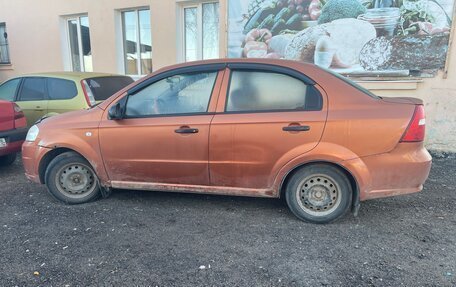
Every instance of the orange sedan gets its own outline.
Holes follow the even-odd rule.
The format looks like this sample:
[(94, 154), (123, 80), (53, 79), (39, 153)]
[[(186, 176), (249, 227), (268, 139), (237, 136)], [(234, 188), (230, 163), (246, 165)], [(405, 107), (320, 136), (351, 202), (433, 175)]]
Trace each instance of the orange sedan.
[(54, 197), (68, 204), (84, 203), (109, 194), (112, 188), (125, 189), (187, 192), (262, 197), (285, 198), (292, 212), (300, 219), (315, 223), (327, 223), (341, 217), (350, 209), (356, 213), (359, 208), (360, 201), (421, 191), (430, 171), (431, 157), (423, 145), (425, 126), (424, 106), (421, 100), (413, 98), (384, 98), (376, 96), (346, 79), (313, 65), (281, 60), (222, 59), (181, 64), (162, 69), (120, 91), (98, 106), (45, 119), (31, 128), (24, 143), (22, 155), (27, 177), (35, 182), (45, 184)]

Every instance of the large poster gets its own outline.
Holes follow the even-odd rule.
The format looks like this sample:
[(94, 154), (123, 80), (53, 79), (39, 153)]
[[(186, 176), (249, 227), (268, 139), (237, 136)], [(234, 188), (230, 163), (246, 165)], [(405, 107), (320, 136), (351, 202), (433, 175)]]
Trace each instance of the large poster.
[(399, 76), (418, 75), (435, 71), (444, 67), (448, 48), (449, 34), (452, 20), (453, 0), (228, 0), (228, 57), (263, 58), (280, 58), (313, 63), (343, 74), (354, 75), (382, 75)]

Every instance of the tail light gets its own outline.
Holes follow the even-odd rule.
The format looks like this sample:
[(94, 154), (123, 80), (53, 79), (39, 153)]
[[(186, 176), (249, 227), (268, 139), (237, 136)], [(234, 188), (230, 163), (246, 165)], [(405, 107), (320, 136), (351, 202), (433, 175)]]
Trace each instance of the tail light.
[(96, 104), (96, 102), (94, 96), (90, 87), (86, 80), (82, 80), (81, 83), (83, 90), (87, 103), (90, 107)]
[(415, 107), (415, 111), (412, 119), (401, 140), (401, 142), (420, 142), (424, 140), (425, 134), (425, 113), (424, 106), (422, 105), (418, 105)]
[(14, 128), (24, 127), (27, 125), (25, 116), (23, 112), (19, 106), (15, 103), (11, 103), (13, 104), (14, 114)]

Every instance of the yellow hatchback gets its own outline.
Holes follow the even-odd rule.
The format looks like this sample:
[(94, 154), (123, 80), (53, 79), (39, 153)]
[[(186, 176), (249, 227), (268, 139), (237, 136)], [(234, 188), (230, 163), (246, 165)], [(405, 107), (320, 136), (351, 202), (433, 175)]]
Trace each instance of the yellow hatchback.
[(62, 72), (45, 73), (25, 75), (11, 79), (0, 85), (0, 99), (2, 99), (14, 102), (21, 107), (27, 119), (27, 124), (30, 128), (37, 120), (44, 116), (50, 116), (76, 110), (88, 108), (108, 98), (115, 93), (133, 82), (133, 79), (127, 76), (100, 73)]

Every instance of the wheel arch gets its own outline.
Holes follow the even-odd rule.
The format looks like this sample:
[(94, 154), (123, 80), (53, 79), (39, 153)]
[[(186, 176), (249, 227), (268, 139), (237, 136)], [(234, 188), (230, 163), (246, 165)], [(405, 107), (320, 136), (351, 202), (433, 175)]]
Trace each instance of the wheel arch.
[(356, 178), (350, 170), (343, 166), (337, 163), (325, 160), (315, 160), (307, 162), (298, 164), (288, 171), (283, 177), (280, 183), (278, 192), (280, 198), (284, 198), (285, 189), (288, 182), (294, 173), (295, 174), (298, 170), (309, 166), (320, 164), (332, 166), (342, 171), (346, 175), (350, 182), (352, 189), (353, 194), (352, 205), (352, 211), (356, 213), (360, 203), (360, 191), (359, 184)]
[(72, 152), (76, 153), (83, 158), (87, 160), (87, 158), (83, 155), (77, 151), (73, 149), (65, 147), (58, 147), (51, 150), (45, 154), (39, 163), (38, 170), (39, 179), (41, 184), (45, 184), (45, 174), (48, 167), (51, 161), (56, 157), (61, 154), (68, 152)]

